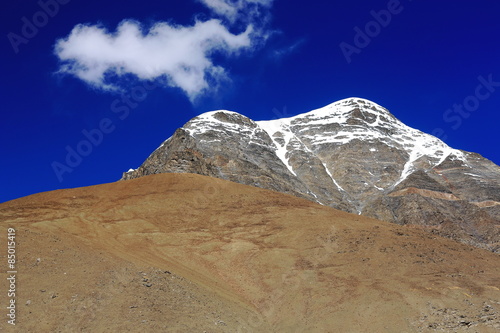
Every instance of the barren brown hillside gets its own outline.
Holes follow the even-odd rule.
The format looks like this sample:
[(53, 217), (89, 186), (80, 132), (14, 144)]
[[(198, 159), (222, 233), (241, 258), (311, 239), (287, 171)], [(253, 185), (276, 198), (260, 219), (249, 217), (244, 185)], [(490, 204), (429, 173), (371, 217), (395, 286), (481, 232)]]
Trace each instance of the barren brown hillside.
[[(500, 257), (496, 254), (438, 237), (428, 233), (339, 211), (288, 195), (193, 174), (160, 174), (104, 185), (43, 193), (0, 204), (0, 216), (3, 272), (6, 265), (5, 239), (8, 226), (16, 229), (17, 251), (17, 326), (7, 325), (4, 309), (0, 328), (6, 331), (33, 332), (412, 332), (497, 332), (500, 328)], [(2, 277), (1, 295), (8, 289), (7, 280)], [(0, 301), (5, 305), (6, 296), (1, 296)]]

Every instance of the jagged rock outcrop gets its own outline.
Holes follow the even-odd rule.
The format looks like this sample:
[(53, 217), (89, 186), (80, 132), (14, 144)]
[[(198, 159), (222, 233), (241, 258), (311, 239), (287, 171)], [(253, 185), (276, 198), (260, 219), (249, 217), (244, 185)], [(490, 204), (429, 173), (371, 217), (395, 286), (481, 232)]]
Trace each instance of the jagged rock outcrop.
[(208, 112), (192, 119), (167, 140), (137, 169), (124, 173), (122, 179), (131, 179), (151, 174), (169, 172), (196, 173), (291, 194), (342, 210), (401, 224), (407, 224), (494, 251), (499, 252), (500, 196), (500, 167), (477, 154), (453, 149), (437, 138), (407, 126), (394, 117), (388, 110), (372, 102), (357, 98), (350, 98), (307, 113), (288, 118), (256, 122), (238, 113), (227, 111)]

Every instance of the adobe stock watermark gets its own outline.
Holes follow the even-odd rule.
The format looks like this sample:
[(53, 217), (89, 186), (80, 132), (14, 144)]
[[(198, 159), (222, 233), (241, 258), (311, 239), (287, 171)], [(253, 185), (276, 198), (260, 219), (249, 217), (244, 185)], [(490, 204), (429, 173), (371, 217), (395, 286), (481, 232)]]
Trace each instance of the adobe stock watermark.
[(16, 325), (16, 305), (16, 290), (17, 272), (16, 243), (16, 232), (15, 228), (7, 228), (7, 251), (8, 255), (7, 263), (8, 271), (7, 269), (8, 278), (7, 276), (8, 284), (9, 288), (7, 294), (9, 300), (7, 308), (7, 323), (11, 325)]
[(15, 53), (19, 53), (19, 47), (24, 44), (28, 44), (30, 40), (37, 36), (39, 30), (47, 25), (51, 18), (53, 18), (59, 13), (61, 5), (66, 5), (72, 0), (39, 0), (37, 3), (40, 8), (40, 10), (34, 13), (30, 18), (24, 16), (20, 19), (22, 24), (19, 33), (8, 32), (7, 37)]
[[(64, 162), (54, 161), (50, 164), (60, 184), (64, 180), (63, 176), (67, 173), (71, 173), (83, 162), (84, 158), (89, 156), (104, 140), (105, 136), (112, 133), (116, 128), (117, 119), (113, 120), (107, 116), (100, 120), (97, 127), (90, 129), (84, 129), (81, 131), (82, 139), (74, 146), (67, 145), (65, 148), (66, 152), (66, 156)], [(159, 86), (154, 82), (145, 82), (144, 84), (136, 86), (127, 93), (122, 94), (120, 98), (115, 99), (110, 105), (111, 112), (117, 116), (119, 121), (123, 121), (128, 118), (132, 110), (136, 108), (140, 103), (146, 99), (150, 92)]]
[[(463, 123), (464, 119), (468, 119), (471, 115), (479, 109), (481, 104), (492, 96), (500, 86), (500, 82), (494, 81), (493, 74), (489, 74), (486, 78), (482, 75), (477, 78), (479, 82), (474, 91), (474, 93), (464, 98), (464, 100), (460, 103), (455, 103), (452, 108), (447, 109), (443, 114), (443, 119), (445, 123), (450, 124), (451, 129), (458, 130)], [(435, 128), (431, 134), (443, 140), (447, 139), (444, 128)]]
[[(371, 10), (370, 15), (374, 18), (364, 25), (363, 29), (357, 26), (354, 27), (355, 34), (353, 38), (353, 43), (351, 44), (344, 41), (339, 44), (340, 49), (348, 64), (352, 63), (352, 56), (355, 54), (360, 54), (362, 50), (369, 46), (373, 39), (380, 35), (382, 29), (388, 27), (392, 21), (393, 17), (400, 14), (404, 10), (404, 6), (402, 5), (400, 0), (389, 0), (385, 9), (379, 11)], [(411, 2), (413, 0), (407, 0)]]

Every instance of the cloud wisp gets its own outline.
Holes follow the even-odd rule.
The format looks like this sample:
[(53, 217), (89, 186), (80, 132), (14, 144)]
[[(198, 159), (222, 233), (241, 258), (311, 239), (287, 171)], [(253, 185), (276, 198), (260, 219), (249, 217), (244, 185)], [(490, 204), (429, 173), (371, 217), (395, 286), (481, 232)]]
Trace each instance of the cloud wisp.
[(263, 21), (268, 16), (262, 11), (267, 11), (272, 5), (274, 0), (198, 0), (218, 15), (224, 17), (233, 23), (239, 20), (248, 22)]
[[(73, 75), (95, 88), (106, 90), (121, 90), (120, 80), (131, 74), (140, 80), (160, 80), (164, 85), (181, 89), (192, 102), (202, 94), (210, 90), (229, 77), (225, 68), (213, 59), (214, 54), (230, 57), (256, 49), (266, 37), (265, 29), (257, 23), (256, 16), (249, 21), (250, 16), (270, 8), (272, 0), (199, 0), (215, 14), (226, 18), (229, 23), (213, 18), (203, 21), (196, 21), (192, 26), (181, 26), (159, 21), (146, 31), (139, 22), (131, 20), (123, 20), (113, 33), (99, 25), (82, 24), (75, 26), (67, 37), (56, 41), (55, 53), (61, 62), (59, 73)], [(234, 34), (228, 29), (236, 22), (245, 22), (241, 33)], [(251, 11), (251, 15), (245, 15), (246, 10)]]

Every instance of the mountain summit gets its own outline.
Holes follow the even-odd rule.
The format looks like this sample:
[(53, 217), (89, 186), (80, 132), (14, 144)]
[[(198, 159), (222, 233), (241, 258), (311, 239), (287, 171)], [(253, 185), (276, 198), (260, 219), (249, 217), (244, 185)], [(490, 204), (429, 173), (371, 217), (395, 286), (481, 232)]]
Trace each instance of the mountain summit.
[(480, 247), (500, 252), (499, 238), (500, 204), (500, 167), (477, 154), (453, 149), (437, 138), (407, 126), (378, 104), (359, 98), (349, 98), (294, 117), (264, 121), (254, 121), (238, 113), (224, 110), (208, 112), (194, 118), (179, 129), (146, 159), (138, 169), (124, 173), (122, 179), (130, 179), (152, 174), (169, 172), (195, 173), (290, 194), (346, 211), (404, 225), (409, 224)]

